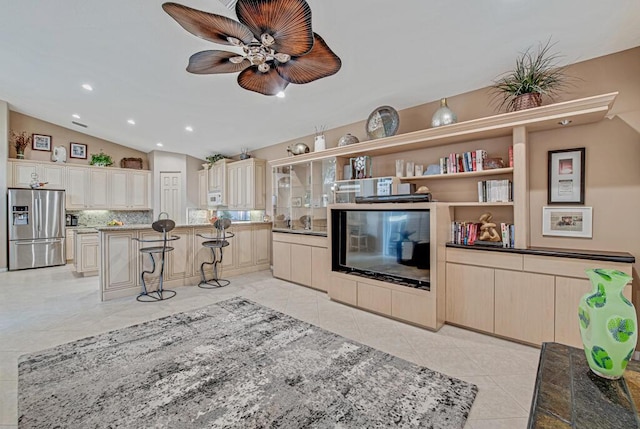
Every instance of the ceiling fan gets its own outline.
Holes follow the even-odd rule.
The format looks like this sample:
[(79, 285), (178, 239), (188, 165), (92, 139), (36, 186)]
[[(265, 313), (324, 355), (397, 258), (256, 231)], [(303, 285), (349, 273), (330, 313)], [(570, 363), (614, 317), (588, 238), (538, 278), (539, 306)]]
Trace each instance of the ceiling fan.
[(162, 4), (163, 9), (186, 30), (198, 37), (216, 43), (233, 46), (241, 49), (242, 53), (219, 50), (208, 50), (195, 53), (190, 57), (187, 71), (196, 74), (211, 74), (239, 72), (238, 83), (242, 88), (266, 95), (275, 95), (283, 91), (289, 83), (305, 84), (337, 73), (341, 67), (341, 60), (331, 50), (322, 38), (311, 30), (311, 9), (305, 0), (237, 0), (235, 6), (238, 22), (224, 16), (209, 13), (171, 2)]

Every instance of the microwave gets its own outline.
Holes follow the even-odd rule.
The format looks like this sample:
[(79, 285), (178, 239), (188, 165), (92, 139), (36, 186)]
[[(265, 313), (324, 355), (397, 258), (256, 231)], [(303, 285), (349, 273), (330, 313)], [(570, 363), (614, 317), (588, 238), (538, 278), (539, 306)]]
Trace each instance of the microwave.
[(224, 205), (223, 196), (222, 192), (217, 191), (219, 192), (209, 192), (207, 195), (207, 205), (210, 207), (215, 207)]

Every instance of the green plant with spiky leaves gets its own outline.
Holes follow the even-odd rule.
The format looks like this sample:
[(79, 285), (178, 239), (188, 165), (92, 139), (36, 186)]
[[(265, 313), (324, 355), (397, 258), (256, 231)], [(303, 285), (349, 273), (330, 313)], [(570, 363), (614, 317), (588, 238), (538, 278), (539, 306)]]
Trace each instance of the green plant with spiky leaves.
[(555, 44), (549, 39), (544, 45), (540, 43), (535, 53), (531, 47), (527, 48), (516, 60), (514, 69), (497, 78), (492, 86), (496, 94), (495, 97), (501, 99), (498, 111), (506, 106), (507, 111), (514, 110), (515, 99), (522, 94), (535, 93), (548, 96), (552, 99), (558, 91), (566, 86), (565, 67), (558, 67), (558, 60), (562, 57), (558, 54), (550, 52)]

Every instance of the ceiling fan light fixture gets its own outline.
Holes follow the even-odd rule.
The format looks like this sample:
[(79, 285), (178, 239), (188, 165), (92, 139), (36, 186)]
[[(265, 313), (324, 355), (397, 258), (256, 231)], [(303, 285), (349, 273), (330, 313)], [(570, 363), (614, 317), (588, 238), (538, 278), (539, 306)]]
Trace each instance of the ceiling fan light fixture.
[(276, 95), (276, 97), (281, 98), (285, 98), (286, 95), (284, 91), (279, 91)]
[(202, 51), (192, 55), (189, 60), (187, 71), (195, 74), (214, 74), (240, 72), (237, 83), (244, 89), (267, 95), (276, 95), (290, 83), (301, 84), (308, 83), (337, 73), (341, 67), (341, 60), (328, 46), (321, 37), (311, 30), (311, 10), (306, 0), (221, 0), (227, 6), (235, 2), (236, 21), (223, 16), (201, 11), (171, 2), (162, 4), (163, 9), (181, 26), (193, 35), (212, 42), (234, 46), (242, 48), (243, 54), (217, 50)]

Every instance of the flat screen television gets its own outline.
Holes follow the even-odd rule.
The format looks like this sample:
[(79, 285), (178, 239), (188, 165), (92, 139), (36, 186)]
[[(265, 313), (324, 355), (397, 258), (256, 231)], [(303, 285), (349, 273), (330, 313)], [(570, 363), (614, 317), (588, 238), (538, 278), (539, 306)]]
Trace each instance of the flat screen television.
[(430, 245), (431, 241), (430, 220), (430, 213), (428, 209), (387, 209), (381, 210), (352, 208), (354, 209), (331, 209), (332, 224), (331, 233), (332, 257), (332, 270), (354, 274), (400, 285), (429, 290), (430, 280)]

